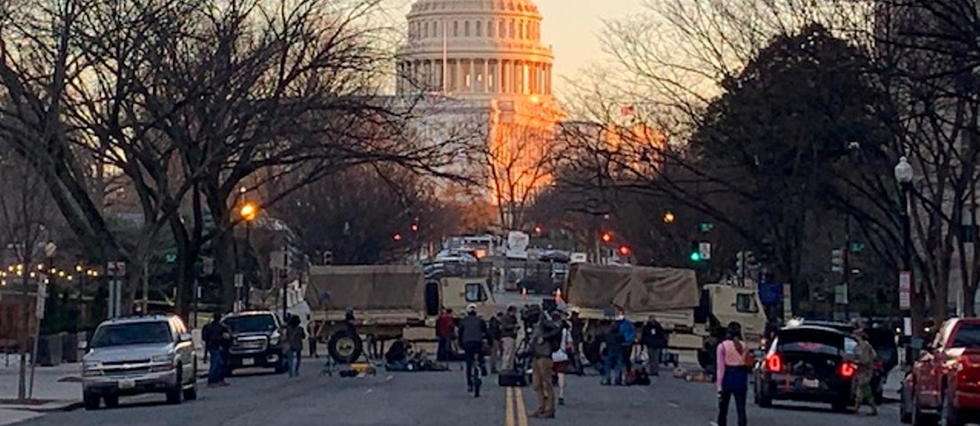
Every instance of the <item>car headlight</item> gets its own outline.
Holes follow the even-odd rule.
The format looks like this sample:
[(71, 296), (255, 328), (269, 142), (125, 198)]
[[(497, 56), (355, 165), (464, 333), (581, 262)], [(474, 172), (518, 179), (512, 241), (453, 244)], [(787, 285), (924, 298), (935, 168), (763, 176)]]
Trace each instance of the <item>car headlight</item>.
[(272, 346), (278, 345), (281, 337), (279, 333), (274, 333), (270, 336), (269, 340), (269, 344)]
[(150, 359), (154, 363), (172, 363), (172, 356), (168, 354), (164, 354), (166, 355), (155, 355)]
[(102, 366), (101, 362), (97, 361), (83, 361), (83, 371), (93, 370), (97, 370), (102, 368)]

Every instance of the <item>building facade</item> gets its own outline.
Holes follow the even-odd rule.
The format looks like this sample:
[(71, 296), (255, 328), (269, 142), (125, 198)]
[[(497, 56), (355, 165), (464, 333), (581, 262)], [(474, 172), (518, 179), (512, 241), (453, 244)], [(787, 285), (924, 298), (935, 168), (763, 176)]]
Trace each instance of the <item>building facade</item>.
[[(398, 51), (396, 93), (403, 97), (418, 97), (422, 99), (417, 127), (420, 135), (427, 138), (457, 139), (466, 136), (482, 147), (482, 157), (460, 166), (485, 173), (488, 191), (494, 203), (512, 212), (531, 199), (535, 190), (550, 183), (550, 176), (542, 176), (540, 164), (549, 154), (557, 125), (564, 115), (553, 97), (552, 86), (553, 53), (551, 47), (542, 43), (541, 34), (543, 17), (531, 0), (418, 0), (407, 15), (408, 31), (405, 44)], [(501, 215), (500, 225), (506, 228), (519, 226), (516, 214)]]

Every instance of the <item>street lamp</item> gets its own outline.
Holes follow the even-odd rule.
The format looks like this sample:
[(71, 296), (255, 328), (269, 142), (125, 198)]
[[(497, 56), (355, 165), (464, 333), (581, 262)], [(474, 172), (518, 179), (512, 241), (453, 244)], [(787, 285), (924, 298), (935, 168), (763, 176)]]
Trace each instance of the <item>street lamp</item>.
[(912, 247), (910, 218), (911, 212), (910, 194), (914, 177), (914, 171), (907, 158), (903, 156), (895, 167), (894, 172), (895, 178), (900, 187), (901, 200), (902, 252), (902, 271), (900, 275), (900, 282), (903, 275), (908, 275), (910, 283), (908, 303), (910, 312), (911, 336), (916, 336), (920, 318), (914, 306), (917, 301), (917, 294), (916, 287), (913, 282), (912, 271), (913, 267), (911, 251)]
[[(239, 213), (241, 219), (245, 222), (246, 228), (246, 233), (245, 237), (246, 243), (246, 252), (252, 252), (251, 241), (251, 224), (257, 217), (260, 212), (260, 209), (257, 204), (251, 201), (245, 201), (241, 207)], [(237, 288), (237, 299), (236, 303), (241, 302), (243, 298), (243, 288)], [(246, 188), (242, 187), (242, 193), (244, 194)]]

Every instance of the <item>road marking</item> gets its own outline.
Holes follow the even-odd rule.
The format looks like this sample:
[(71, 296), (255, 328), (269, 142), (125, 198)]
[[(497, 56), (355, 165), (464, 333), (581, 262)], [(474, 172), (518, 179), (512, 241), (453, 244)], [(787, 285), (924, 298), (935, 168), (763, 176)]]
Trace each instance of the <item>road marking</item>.
[(528, 416), (527, 418), (525, 403), (522, 390), (521, 388), (516, 388), (516, 393), (515, 402), (517, 406), (517, 420), (518, 426), (528, 426)]
[(679, 404), (676, 404), (678, 403), (668, 401), (667, 403), (670, 407), (675, 408), (679, 408)]
[(512, 387), (506, 387), (505, 408), (505, 426), (515, 426), (514, 414), (513, 399), (514, 392)]

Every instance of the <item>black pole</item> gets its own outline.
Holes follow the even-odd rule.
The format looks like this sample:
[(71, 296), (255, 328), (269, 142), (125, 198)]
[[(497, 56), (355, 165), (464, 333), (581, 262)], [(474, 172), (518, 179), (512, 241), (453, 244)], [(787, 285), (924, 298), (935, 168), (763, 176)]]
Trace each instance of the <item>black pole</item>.
[(287, 295), (288, 275), (288, 244), (284, 244), (283, 251), (283, 258), (284, 262), (283, 269), (285, 273), (286, 277), (279, 277), (282, 281), (282, 305), (283, 313), (282, 317), (284, 321), (287, 319), (288, 307)]
[[(918, 300), (915, 282), (915, 278), (912, 274), (912, 249), (910, 207), (910, 197), (911, 183), (901, 183), (902, 206), (901, 210), (902, 240), (902, 266), (904, 271), (910, 275), (911, 287), (909, 290), (909, 309), (903, 312), (903, 318), (906, 314), (911, 320), (911, 338), (915, 338), (918, 334), (917, 329), (920, 321), (917, 317), (915, 306)], [(906, 345), (906, 365), (911, 366), (914, 361), (911, 345)]]

